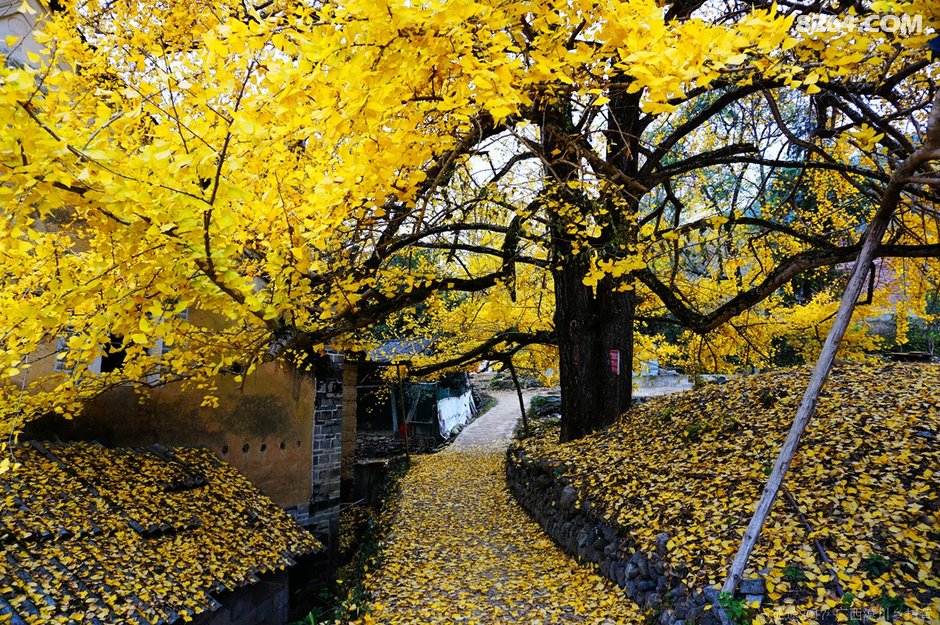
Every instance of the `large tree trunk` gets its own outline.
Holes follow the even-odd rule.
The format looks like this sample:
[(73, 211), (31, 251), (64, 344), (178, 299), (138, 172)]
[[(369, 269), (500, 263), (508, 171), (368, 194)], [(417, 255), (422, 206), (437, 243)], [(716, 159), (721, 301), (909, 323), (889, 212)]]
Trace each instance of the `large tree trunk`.
[(606, 288), (602, 280), (598, 293), (598, 310), (600, 339), (602, 355), (606, 355), (612, 350), (619, 352), (619, 375), (612, 374), (609, 362), (602, 362), (598, 378), (607, 381), (599, 391), (599, 408), (600, 418), (604, 425), (611, 423), (631, 406), (633, 386), (635, 291), (617, 292), (612, 285)]
[[(602, 419), (608, 424), (631, 407), (634, 357), (634, 334), (636, 303), (635, 290), (619, 291), (621, 285), (605, 278), (598, 287), (598, 313), (600, 321), (600, 340), (603, 351), (617, 350), (620, 356), (620, 370), (610, 385), (605, 385), (604, 392), (600, 397)], [(606, 133), (608, 163), (630, 178), (636, 179), (638, 168), (639, 138), (642, 133), (640, 102), (642, 92), (628, 94), (625, 87), (611, 88)], [(604, 234), (608, 250), (615, 256), (622, 255), (621, 244), (625, 244), (627, 254), (635, 253), (637, 248), (637, 220), (639, 213), (640, 196), (633, 196), (625, 206), (608, 198), (610, 223)], [(616, 80), (623, 86), (630, 80), (629, 76), (619, 75)], [(633, 276), (627, 276), (626, 286), (632, 286)], [(607, 376), (611, 375), (608, 367)]]
[[(562, 268), (554, 272), (556, 302), (555, 323), (559, 351), (562, 406), (562, 420), (561, 437), (563, 441), (573, 440), (607, 425), (628, 408), (632, 399), (633, 292), (615, 292), (602, 282), (598, 287), (596, 296), (582, 281), (586, 262), (568, 262)], [(612, 370), (610, 356), (611, 349), (619, 353), (619, 375)]]
[[(570, 248), (566, 218), (550, 210), (553, 247), (555, 253), (553, 275), (556, 302), (555, 325), (559, 351), (562, 404), (561, 440), (569, 441), (609, 425), (631, 405), (635, 298), (634, 292), (617, 290), (620, 283), (609, 277), (602, 280), (595, 290), (583, 284), (590, 260), (587, 253), (577, 253)], [(607, 132), (608, 148), (607, 162), (628, 176), (636, 176), (637, 164), (635, 158), (639, 128), (639, 94), (626, 94), (622, 89), (611, 93)], [(549, 194), (549, 204), (553, 201), (581, 206), (583, 212), (589, 211), (589, 202), (567, 188), (566, 183), (577, 178), (578, 172), (574, 165), (581, 159), (551, 132), (543, 132), (545, 154), (557, 155), (557, 159), (545, 165), (548, 178), (559, 183)], [(623, 200), (616, 202), (612, 196), (606, 203), (610, 211), (599, 242), (604, 256), (615, 258), (622, 255), (624, 244), (629, 254), (636, 248), (635, 219), (640, 198), (633, 198), (625, 210)], [(571, 133), (570, 107), (566, 103), (549, 106), (545, 116), (546, 125)], [(615, 371), (611, 361), (613, 352), (619, 361), (619, 370)]]

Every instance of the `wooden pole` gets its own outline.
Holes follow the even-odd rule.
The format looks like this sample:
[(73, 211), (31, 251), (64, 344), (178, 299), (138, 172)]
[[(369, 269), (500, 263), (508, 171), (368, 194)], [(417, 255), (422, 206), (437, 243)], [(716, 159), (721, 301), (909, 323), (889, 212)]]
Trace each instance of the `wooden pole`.
[(933, 160), (940, 160), (940, 91), (933, 102), (925, 144), (899, 165), (887, 184), (878, 209), (867, 230), (849, 282), (844, 293), (832, 327), (825, 342), (787, 437), (780, 451), (756, 509), (748, 525), (721, 592), (734, 593), (746, 567), (750, 555), (759, 537), (763, 525), (781, 488), (784, 477), (791, 463), (803, 433), (816, 408), (820, 392), (830, 372), (838, 348), (851, 320), (857, 300), (865, 284), (866, 274), (899, 203), (903, 188), (922, 166)]
[(509, 370), (517, 393), (523, 426), (523, 435), (527, 437), (529, 430), (528, 425), (528, 421), (524, 403), (523, 395), (522, 391), (511, 356), (506, 359), (506, 364)]
[(407, 462), (410, 464), (410, 455), (409, 432), (408, 418), (405, 409), (403, 386), (403, 377), (401, 371), (401, 363), (396, 363), (396, 368), (399, 388), (398, 390), (399, 408), (404, 428), (404, 433), (405, 453)]

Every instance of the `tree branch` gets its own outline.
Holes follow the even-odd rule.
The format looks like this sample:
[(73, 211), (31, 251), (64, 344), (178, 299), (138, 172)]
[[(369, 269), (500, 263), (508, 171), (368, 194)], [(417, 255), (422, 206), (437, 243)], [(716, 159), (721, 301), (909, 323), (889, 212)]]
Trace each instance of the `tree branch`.
[(526, 346), (534, 344), (555, 344), (556, 338), (554, 332), (542, 331), (531, 333), (526, 333), (515, 331), (506, 331), (495, 335), (472, 349), (458, 356), (436, 363), (422, 367), (411, 369), (410, 373), (416, 376), (423, 377), (445, 369), (463, 366), (483, 360), (495, 360), (497, 355), (501, 357), (506, 356), (504, 352), (495, 352), (494, 348), (504, 343), (513, 343), (516, 351)]
[[(849, 262), (858, 256), (861, 244), (851, 246), (811, 250), (793, 255), (775, 267), (759, 285), (738, 294), (709, 313), (703, 314), (683, 303), (671, 289), (657, 278), (648, 268), (637, 272), (636, 277), (652, 291), (683, 326), (699, 334), (707, 333), (772, 295), (776, 290), (801, 273), (814, 268)], [(875, 257), (940, 258), (940, 244), (922, 245), (893, 245), (881, 246), (876, 253)]]

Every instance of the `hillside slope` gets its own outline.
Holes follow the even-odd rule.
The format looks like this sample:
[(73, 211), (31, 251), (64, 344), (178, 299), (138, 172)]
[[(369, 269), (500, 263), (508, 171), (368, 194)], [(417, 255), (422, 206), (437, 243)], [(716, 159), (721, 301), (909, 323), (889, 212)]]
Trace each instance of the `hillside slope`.
[[(794, 501), (782, 498), (776, 503), (745, 578), (762, 572), (769, 592), (755, 622), (772, 622), (785, 606), (844, 612), (847, 622), (853, 608), (872, 608), (877, 616), (887, 608), (905, 622), (938, 622), (940, 566), (940, 488), (940, 366), (899, 364), (840, 366), (834, 371), (785, 483)], [(608, 430), (568, 444), (558, 444), (552, 433), (519, 441), (510, 452), (510, 463), (549, 467), (551, 476), (576, 493), (575, 510), (600, 520), (645, 553), (656, 553), (656, 535), (667, 531), (666, 570), (678, 575), (690, 589), (721, 583), (808, 381), (809, 369), (798, 368), (743, 378), (649, 401), (631, 410)], [(813, 541), (817, 539), (834, 562), (832, 568), (822, 563)]]

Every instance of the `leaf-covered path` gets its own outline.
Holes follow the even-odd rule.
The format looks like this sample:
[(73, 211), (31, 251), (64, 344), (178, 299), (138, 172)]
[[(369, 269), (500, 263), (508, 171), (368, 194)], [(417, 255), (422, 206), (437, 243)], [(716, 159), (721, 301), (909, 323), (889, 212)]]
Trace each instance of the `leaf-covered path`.
[(622, 594), (621, 590), (588, 567), (579, 565), (557, 548), (515, 502), (505, 485), (504, 468), (505, 451), (518, 415), (518, 402), (513, 393), (498, 393), (498, 405), (465, 429), (453, 446), (438, 454), (413, 458), (412, 468), (402, 482), (401, 500), (394, 527), (384, 547), (386, 558), (383, 567), (371, 575), (366, 583), (375, 595), (372, 615), (363, 621), (390, 624), (465, 623), (496, 624), (641, 623), (642, 612)]

